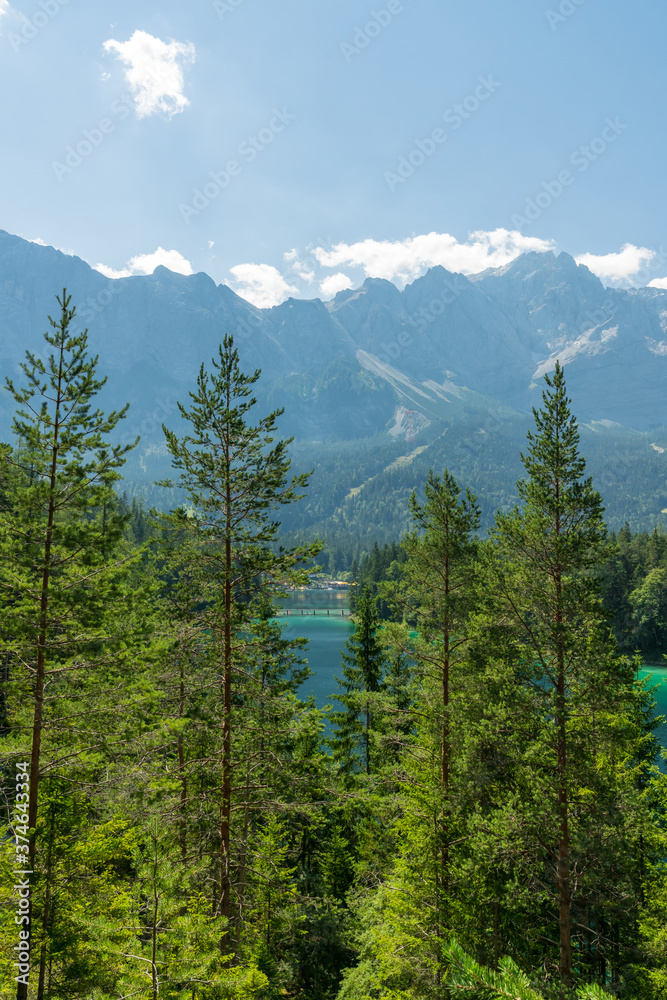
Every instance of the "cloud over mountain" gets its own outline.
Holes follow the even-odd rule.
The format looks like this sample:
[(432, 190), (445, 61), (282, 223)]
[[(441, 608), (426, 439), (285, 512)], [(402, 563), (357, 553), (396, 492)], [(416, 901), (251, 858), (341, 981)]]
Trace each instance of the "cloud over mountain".
[(575, 258), (578, 264), (584, 264), (603, 281), (610, 284), (626, 284), (632, 282), (644, 269), (650, 263), (657, 257), (656, 252), (648, 248), (636, 246), (630, 243), (625, 243), (619, 252), (600, 255), (589, 253), (581, 254)]
[(238, 295), (260, 308), (268, 308), (279, 304), (291, 295), (296, 295), (300, 292), (297, 287), (290, 285), (275, 267), (265, 264), (245, 263), (231, 268), (233, 280), (230, 284)]
[(154, 253), (137, 254), (129, 260), (125, 268), (118, 269), (99, 263), (95, 265), (95, 269), (107, 277), (115, 279), (129, 277), (135, 275), (151, 275), (157, 266), (164, 266), (173, 272), (185, 275), (193, 274), (192, 264), (187, 260), (176, 250), (166, 250), (159, 246)]
[(520, 254), (530, 250), (543, 251), (554, 249), (554, 242), (536, 237), (527, 237), (516, 231), (497, 229), (493, 231), (478, 231), (471, 233), (467, 241), (461, 243), (451, 234), (434, 232), (397, 241), (381, 241), (369, 239), (352, 244), (338, 243), (330, 249), (315, 248), (314, 256), (323, 267), (337, 267), (345, 265), (361, 268), (366, 276), (384, 278), (400, 286), (416, 278), (433, 266), (440, 265), (451, 271), (467, 274), (477, 273), (491, 267), (498, 267), (508, 263)]
[[(476, 230), (463, 241), (448, 233), (431, 232), (398, 240), (378, 240), (370, 238), (352, 243), (340, 242), (328, 246), (314, 245), (303, 251), (293, 248), (282, 255), (291, 277), (285, 277), (278, 268), (267, 264), (241, 264), (231, 268), (233, 279), (230, 284), (237, 292), (257, 305), (268, 306), (277, 304), (289, 296), (311, 298), (313, 282), (318, 282), (320, 294), (327, 299), (369, 277), (389, 280), (400, 288), (422, 276), (432, 267), (441, 266), (452, 272), (472, 275), (505, 266), (526, 252), (545, 252), (557, 250), (555, 241), (547, 238), (526, 236), (515, 230), (497, 229), (492, 231)], [(660, 252), (626, 242), (619, 251), (606, 254), (583, 253), (575, 257), (577, 263), (586, 265), (604, 284), (612, 287), (643, 286), (662, 287), (652, 275), (667, 265), (667, 257)]]

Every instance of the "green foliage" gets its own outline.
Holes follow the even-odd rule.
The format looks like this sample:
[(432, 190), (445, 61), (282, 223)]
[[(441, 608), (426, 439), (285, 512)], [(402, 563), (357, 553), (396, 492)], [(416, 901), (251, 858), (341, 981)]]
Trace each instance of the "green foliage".
[[(652, 709), (643, 691), (632, 686), (633, 665), (619, 656), (609, 635), (595, 573), (608, 554), (600, 498), (586, 477), (560, 367), (548, 384), (524, 461), (528, 476), (517, 488), (523, 505), (498, 516), (495, 542), (483, 546), (472, 538), (479, 516), (472, 497), (463, 497), (451, 474), (428, 478), (424, 505), (412, 500), (421, 530), (402, 542), (407, 558), (398, 582), (388, 583), (384, 594), (406, 623), (387, 626), (394, 645), (417, 661), (413, 728), (404, 741), (398, 771), (399, 807), (392, 820), (394, 858), (384, 857), (378, 888), (359, 887), (354, 906), (358, 924), (359, 965), (346, 974), (340, 997), (428, 997), (446, 987), (481, 997), (570, 995), (571, 982), (592, 996), (609, 982), (622, 996), (636, 996), (641, 974), (634, 967), (646, 872), (662, 857), (656, 805), (665, 781), (651, 770), (655, 756)], [(455, 935), (474, 958), (459, 950), (458, 980), (443, 960), (445, 942)]]
[[(29, 805), (31, 889), (30, 926), (42, 992), (48, 956), (69, 951), (73, 903), (61, 886), (70, 876), (60, 869), (67, 857), (63, 827), (67, 822), (76, 830), (85, 830), (91, 807), (86, 798), (72, 792), (69, 783), (77, 780), (91, 787), (98, 780), (109, 738), (108, 713), (110, 696), (105, 684), (110, 658), (121, 666), (136, 639), (135, 629), (145, 636), (151, 629), (150, 612), (139, 626), (141, 592), (133, 595), (127, 586), (129, 567), (134, 558), (122, 541), (126, 520), (112, 491), (127, 453), (133, 446), (111, 444), (111, 436), (128, 408), (105, 415), (93, 402), (107, 380), (96, 376), (97, 358), (87, 355), (87, 333), (73, 334), (71, 328), (77, 314), (64, 290), (58, 319), (49, 318), (52, 331), (45, 334), (47, 358), (26, 352), (23, 388), (6, 379), (6, 386), (16, 402), (13, 448), (3, 447), (0, 457), (3, 501), (0, 513), (0, 600), (3, 606), (2, 653), (4, 662), (3, 707), (4, 760), (30, 760)], [(57, 962), (56, 975), (67, 975), (66, 964), (79, 961), (68, 952), (67, 961)], [(97, 693), (92, 706), (85, 701), (93, 689)], [(62, 806), (55, 807), (56, 796), (62, 795)], [(21, 985), (17, 995), (28, 996)]]
[(342, 692), (335, 697), (345, 709), (331, 714), (333, 733), (328, 742), (333, 752), (333, 758), (341, 774), (348, 777), (361, 772), (370, 775), (377, 767), (377, 741), (380, 701), (379, 697), (385, 669), (386, 656), (379, 637), (379, 619), (374, 599), (366, 588), (356, 600), (355, 630), (346, 643), (347, 652), (342, 655), (343, 665), (342, 678), (336, 678)]
[[(446, 994), (453, 997), (460, 996), (468, 997), (472, 1000), (541, 1000), (542, 994), (532, 988), (530, 980), (509, 957), (500, 959), (498, 971), (491, 970), (480, 965), (465, 952), (456, 941), (450, 941), (445, 948), (445, 955), (450, 965), (444, 986)], [(578, 1000), (603, 1000), (612, 996), (594, 984), (590, 984), (578, 988), (573, 996)]]
[(367, 589), (371, 595), (377, 599), (377, 606), (379, 617), (384, 620), (391, 617), (391, 608), (382, 595), (380, 583), (385, 584), (389, 581), (398, 581), (407, 558), (405, 550), (399, 543), (384, 544), (381, 549), (376, 542), (371, 552), (363, 557), (360, 564), (354, 571), (354, 579), (357, 585), (351, 592), (350, 603), (351, 611), (355, 609), (356, 594)]
[[(658, 657), (667, 638), (667, 537), (622, 529), (608, 545), (600, 496), (588, 479), (560, 365), (548, 380), (525, 456), (517, 507), (503, 484), (514, 457), (515, 424), (494, 428), (497, 449), (486, 471), (485, 432), (466, 436), (454, 423), (424, 451), (377, 439), (360, 448), (323, 444), (320, 477), (332, 493), (297, 505), (309, 474), (291, 472), (288, 443), (273, 440), (279, 411), (253, 423), (255, 374), (243, 374), (230, 337), (181, 410), (190, 427), (184, 437), (165, 431), (179, 482), (164, 491), (187, 501), (167, 515), (148, 514), (138, 496), (113, 494), (125, 452), (109, 443), (123, 412), (104, 416), (91, 402), (103, 384), (86, 352), (86, 335), (70, 336), (74, 313), (65, 294), (46, 360), (28, 354), (25, 389), (11, 386), (18, 408), (13, 444), (0, 446), (0, 723), (3, 836), (0, 840), (0, 999), (14, 998), (15, 896), (14, 761), (30, 756), (36, 777), (30, 1000), (130, 997), (172, 1000), (429, 1000), (434, 996), (495, 1000), (659, 1000), (667, 986), (667, 782), (657, 765), (655, 704), (648, 686), (633, 680), (640, 662), (620, 655), (609, 626), (626, 647)], [(355, 630), (344, 651), (338, 712), (321, 711), (298, 695), (310, 671), (302, 639), (277, 618), (274, 600), (288, 584), (305, 582), (318, 545), (310, 540), (316, 518), (329, 519), (328, 570), (356, 575)], [(346, 368), (335, 364), (317, 389), (329, 406), (346, 382)], [(373, 545), (373, 534), (391, 524), (407, 532), (400, 542)], [(491, 503), (501, 508), (492, 540), (478, 537)], [(481, 504), (450, 470), (489, 487)], [(339, 477), (352, 455), (355, 465), (351, 491)], [(440, 454), (440, 476), (424, 464)], [(382, 392), (372, 380), (358, 390)]]
[(632, 612), (633, 636), (641, 652), (646, 654), (667, 648), (667, 570), (663, 568), (651, 569), (641, 584), (628, 596)]
[[(593, 570), (609, 555), (600, 496), (585, 473), (585, 462), (579, 453), (579, 432), (569, 407), (562, 368), (557, 364), (553, 377), (546, 376), (542, 410), (534, 411), (536, 431), (528, 434), (529, 450), (522, 460), (529, 477), (517, 484), (522, 506), (496, 518), (499, 555), (497, 570), (498, 616), (506, 623), (513, 649), (517, 681), (530, 698), (530, 722), (526, 725), (524, 697), (513, 708), (507, 701), (516, 736), (513, 751), (521, 767), (519, 793), (524, 852), (532, 841), (544, 873), (535, 876), (546, 907), (553, 906), (553, 926), (559, 925), (559, 974), (564, 985), (571, 986), (575, 961), (574, 950), (597, 938), (598, 927), (609, 922), (618, 928), (620, 900), (636, 921), (639, 895), (637, 872), (616, 870), (615, 881), (619, 896), (609, 886), (609, 847), (614, 844), (614, 859), (632, 856), (632, 830), (626, 825), (628, 814), (634, 807), (621, 761), (632, 753), (632, 739), (623, 721), (632, 713), (632, 667), (618, 655), (611, 639)], [(632, 928), (627, 925), (625, 948), (632, 947)], [(505, 815), (512, 824), (515, 807)], [(605, 899), (600, 909), (593, 900)], [(614, 976), (620, 972), (616, 958)]]

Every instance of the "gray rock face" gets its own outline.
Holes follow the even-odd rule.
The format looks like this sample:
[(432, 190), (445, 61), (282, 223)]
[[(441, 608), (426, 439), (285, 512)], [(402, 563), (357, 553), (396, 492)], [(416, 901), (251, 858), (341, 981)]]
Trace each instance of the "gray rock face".
[[(435, 399), (441, 408), (457, 393), (460, 400), (468, 389), (524, 411), (539, 401), (539, 380), (560, 359), (567, 367), (568, 387), (579, 419), (611, 420), (640, 429), (667, 423), (667, 292), (658, 289), (610, 290), (567, 254), (527, 253), (506, 266), (466, 278), (437, 266), (401, 291), (388, 281), (369, 278), (359, 289), (340, 292), (331, 303), (291, 299), (275, 308), (261, 311), (203, 273), (185, 277), (159, 266), (151, 276), (109, 280), (79, 259), (0, 231), (0, 374), (15, 375), (26, 348), (41, 352), (47, 314), (57, 314), (55, 294), (67, 286), (82, 325), (88, 326), (91, 350), (100, 354), (100, 370), (109, 376), (104, 406), (132, 403), (126, 434), (142, 433), (146, 448), (160, 447), (160, 424), (177, 420), (176, 400), (186, 401), (202, 362), (208, 365), (226, 331), (234, 334), (245, 370), (262, 369), (261, 402), (287, 409), (281, 429), (302, 439), (351, 438), (395, 432), (397, 409), (404, 404), (433, 421)], [(7, 437), (12, 402), (7, 393), (0, 394), (0, 435)]]

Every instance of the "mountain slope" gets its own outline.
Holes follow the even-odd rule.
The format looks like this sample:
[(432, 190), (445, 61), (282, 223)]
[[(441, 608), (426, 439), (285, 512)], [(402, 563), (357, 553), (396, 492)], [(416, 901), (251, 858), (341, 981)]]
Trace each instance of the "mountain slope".
[[(371, 494), (392, 493), (391, 483), (417, 481), (429, 465), (449, 464), (481, 483), (490, 504), (510, 502), (516, 460), (532, 406), (539, 402), (541, 377), (559, 358), (566, 366), (568, 386), (579, 421), (591, 422), (590, 441), (601, 456), (622, 451), (625, 457), (610, 488), (622, 492), (621, 478), (629, 468), (638, 482), (646, 469), (647, 517), (658, 518), (664, 481), (664, 454), (651, 448), (649, 428), (667, 425), (667, 292), (659, 289), (611, 290), (566, 254), (526, 253), (506, 266), (467, 277), (436, 267), (401, 290), (386, 280), (368, 278), (360, 288), (341, 292), (330, 302), (291, 299), (272, 309), (260, 310), (203, 273), (185, 277), (159, 266), (152, 275), (111, 280), (79, 259), (0, 231), (0, 368), (2, 375), (16, 375), (26, 347), (41, 353), (47, 314), (57, 312), (54, 295), (66, 286), (90, 335), (91, 350), (100, 354), (100, 370), (109, 376), (103, 403), (108, 407), (130, 402), (130, 415), (123, 428), (125, 440), (143, 436), (127, 467), (127, 476), (139, 487), (165, 475), (169, 469), (160, 425), (178, 426), (177, 400), (186, 401), (202, 362), (208, 364), (225, 332), (234, 333), (245, 370), (262, 369), (258, 395), (262, 409), (285, 407), (280, 433), (296, 437), (295, 451), (311, 468), (327, 452), (340, 480), (336, 486), (324, 468), (318, 470), (325, 495), (311, 507), (322, 515), (356, 521)], [(0, 393), (0, 437), (8, 438), (11, 409), (9, 393)], [(617, 517), (625, 516), (628, 505), (613, 498)], [(420, 448), (410, 464), (396, 460)], [(607, 420), (635, 431), (604, 426)], [(466, 441), (474, 457), (463, 460)]]

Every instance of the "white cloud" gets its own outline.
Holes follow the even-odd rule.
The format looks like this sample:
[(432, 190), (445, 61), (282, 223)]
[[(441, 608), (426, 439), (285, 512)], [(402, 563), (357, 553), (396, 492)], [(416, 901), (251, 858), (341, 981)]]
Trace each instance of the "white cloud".
[(648, 287), (651, 287), (661, 289), (667, 289), (667, 277), (663, 278), (657, 278), (650, 281)]
[(619, 252), (602, 255), (587, 253), (577, 256), (575, 259), (578, 264), (583, 264), (587, 267), (602, 280), (610, 284), (627, 284), (631, 282), (633, 277), (643, 270), (645, 266), (651, 262), (655, 256), (655, 252), (645, 247), (638, 247), (629, 243), (625, 243)]
[(324, 299), (331, 299), (339, 292), (353, 287), (353, 281), (345, 274), (341, 272), (337, 273), (323, 279), (320, 285), (320, 292)]
[(260, 308), (268, 308), (279, 304), (291, 295), (298, 295), (299, 289), (289, 284), (276, 268), (270, 265), (246, 263), (232, 267), (230, 271), (233, 276), (234, 280), (230, 285), (236, 293)]
[(477, 231), (470, 234), (467, 241), (462, 243), (449, 234), (434, 232), (394, 242), (369, 239), (351, 245), (343, 243), (336, 244), (331, 250), (316, 247), (312, 253), (323, 267), (353, 266), (361, 268), (368, 277), (385, 278), (401, 285), (418, 277), (432, 266), (441, 265), (449, 270), (469, 274), (478, 273), (486, 268), (503, 266), (525, 251), (549, 251), (555, 248), (555, 241), (525, 236), (517, 231), (498, 229), (492, 231)]
[(208, 243), (208, 245), (209, 249), (213, 248), (215, 244), (214, 241), (209, 240)]
[(138, 275), (151, 275), (157, 266), (162, 265), (174, 272), (185, 275), (190, 275), (194, 273), (191, 263), (176, 250), (166, 250), (159, 246), (155, 252), (137, 255), (131, 258), (125, 268), (115, 269), (103, 264), (96, 264), (95, 269), (109, 278), (123, 278)]
[(0, 18), (10, 12), (11, 8), (8, 0), (0, 0)]
[(116, 55), (126, 65), (125, 78), (134, 97), (137, 117), (142, 118), (161, 111), (170, 117), (182, 111), (190, 103), (183, 93), (184, 83), (183, 67), (191, 64), (195, 58), (194, 44), (171, 41), (167, 43), (141, 30), (136, 30), (127, 43), (111, 39), (104, 42), (104, 49)]

